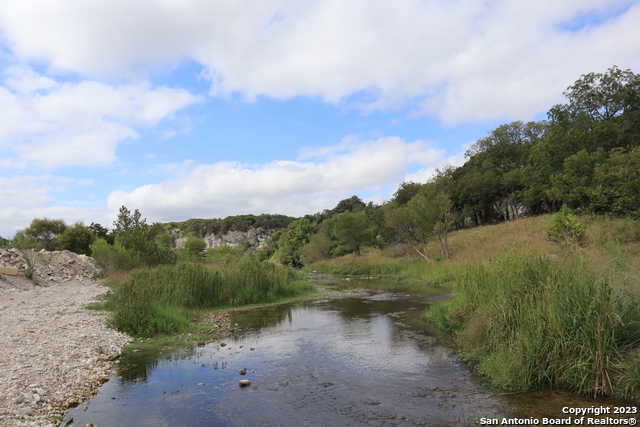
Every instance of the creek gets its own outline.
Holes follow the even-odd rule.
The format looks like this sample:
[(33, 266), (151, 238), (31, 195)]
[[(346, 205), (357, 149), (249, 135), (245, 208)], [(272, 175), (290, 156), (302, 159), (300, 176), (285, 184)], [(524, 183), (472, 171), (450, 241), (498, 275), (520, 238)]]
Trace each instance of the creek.
[[(68, 412), (65, 422), (73, 418), (72, 425), (121, 426), (207, 426), (222, 425), (255, 426), (428, 425), (445, 426), (477, 425), (480, 417), (518, 416), (523, 417), (562, 417), (562, 407), (586, 407), (603, 403), (589, 401), (564, 393), (501, 394), (488, 388), (461, 363), (452, 350), (427, 333), (420, 320), (426, 307), (438, 298), (371, 292), (358, 296), (320, 299), (292, 304), (283, 304), (233, 312), (233, 321), (244, 330), (241, 334), (223, 340), (159, 355), (135, 353), (122, 360), (110, 379), (93, 398)], [(241, 379), (251, 380), (250, 387), (238, 387)]]

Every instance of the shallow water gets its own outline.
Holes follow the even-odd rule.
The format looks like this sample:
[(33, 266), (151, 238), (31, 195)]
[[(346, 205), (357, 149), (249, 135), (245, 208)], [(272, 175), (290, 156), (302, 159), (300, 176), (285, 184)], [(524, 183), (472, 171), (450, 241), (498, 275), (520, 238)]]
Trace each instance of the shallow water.
[[(252, 426), (359, 425), (426, 425), (445, 426), (476, 425), (479, 418), (505, 415), (561, 417), (562, 406), (590, 406), (596, 403), (561, 394), (499, 395), (487, 389), (457, 359), (451, 351), (423, 332), (416, 320), (431, 301), (427, 298), (382, 293), (367, 296), (329, 299), (291, 305), (281, 305), (236, 312), (233, 320), (248, 330), (240, 336), (204, 346), (181, 350), (158, 358), (139, 353), (124, 360), (111, 378), (92, 399), (69, 412), (66, 419), (73, 417), (73, 425), (120, 426), (201, 426), (224, 425)], [(239, 388), (239, 379), (250, 379), (251, 387)], [(244, 376), (238, 373), (244, 367), (249, 372)]]

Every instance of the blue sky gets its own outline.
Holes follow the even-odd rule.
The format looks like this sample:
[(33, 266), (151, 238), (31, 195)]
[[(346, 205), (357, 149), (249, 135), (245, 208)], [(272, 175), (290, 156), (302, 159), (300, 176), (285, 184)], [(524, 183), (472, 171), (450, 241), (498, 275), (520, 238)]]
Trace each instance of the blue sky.
[(541, 119), (549, 106), (562, 101), (562, 91), (582, 73), (604, 71), (613, 64), (636, 71), (640, 63), (640, 1), (590, 0), (556, 2), (408, 0), (399, 4), (373, 0), (299, 2), (291, 0), (245, 1), (85, 1), (25, 0), (0, 10), (0, 194), (0, 235), (10, 237), (37, 216), (110, 225), (120, 204), (139, 209), (153, 221), (267, 212), (301, 215), (331, 207), (352, 194), (378, 202), (387, 199), (402, 180), (426, 181), (439, 166), (462, 164), (466, 147), (505, 121)]

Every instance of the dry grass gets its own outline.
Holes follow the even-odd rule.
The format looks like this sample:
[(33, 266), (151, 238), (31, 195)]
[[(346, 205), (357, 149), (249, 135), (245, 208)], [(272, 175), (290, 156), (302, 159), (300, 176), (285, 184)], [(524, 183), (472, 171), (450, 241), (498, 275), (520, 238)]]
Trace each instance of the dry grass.
[[(578, 248), (570, 248), (548, 240), (546, 229), (551, 220), (551, 214), (509, 222), (472, 228), (450, 233), (449, 239), (451, 259), (427, 263), (413, 256), (410, 249), (398, 246), (381, 250), (371, 249), (360, 256), (350, 255), (318, 262), (307, 269), (340, 274), (379, 274), (396, 275), (430, 281), (444, 279), (456, 272), (462, 271), (469, 265), (486, 262), (506, 254), (523, 254), (546, 255), (554, 260), (574, 255), (577, 250), (587, 260), (586, 264), (593, 273), (600, 275), (607, 275), (614, 271), (625, 276), (615, 282), (623, 284), (640, 295), (640, 221), (627, 219), (584, 216), (579, 219), (587, 224), (587, 240), (585, 246)], [(431, 240), (426, 246), (427, 252), (434, 260), (439, 256), (439, 243)]]

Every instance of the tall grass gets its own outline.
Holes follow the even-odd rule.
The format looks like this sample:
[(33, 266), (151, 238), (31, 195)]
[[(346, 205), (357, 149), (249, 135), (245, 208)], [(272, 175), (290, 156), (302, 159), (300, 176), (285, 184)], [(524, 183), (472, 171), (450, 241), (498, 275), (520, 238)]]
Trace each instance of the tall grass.
[[(409, 257), (389, 257), (378, 251), (373, 250), (362, 256), (351, 254), (313, 264), (305, 268), (308, 271), (330, 274), (357, 276), (374, 276), (383, 282), (387, 280), (389, 286), (382, 288), (388, 290), (414, 292), (431, 295), (446, 292), (458, 273), (466, 268), (466, 263), (446, 261), (438, 262), (427, 262), (421, 258)], [(353, 287), (364, 284), (361, 282), (350, 282)], [(367, 287), (379, 289), (373, 282)]]
[(640, 344), (640, 299), (624, 290), (624, 286), (613, 286), (612, 279), (589, 272), (581, 259), (576, 258), (560, 263), (535, 255), (513, 255), (470, 267), (457, 281), (456, 295), (449, 301), (435, 306), (426, 314), (438, 327), (454, 336), (465, 358), (496, 387), (508, 390), (528, 390), (542, 388), (560, 388), (593, 395), (616, 395), (626, 398), (640, 397), (640, 377), (637, 365), (630, 362), (631, 350)]
[(308, 291), (310, 286), (295, 281), (295, 276), (287, 269), (261, 262), (251, 256), (245, 256), (240, 261), (212, 271), (199, 264), (166, 265), (147, 270), (140, 271), (116, 288), (108, 304), (113, 311), (112, 323), (115, 327), (132, 335), (139, 336), (150, 336), (163, 333), (176, 333), (186, 329), (193, 317), (193, 310), (229, 305), (233, 306), (263, 302), (270, 302), (283, 297), (293, 296)]

